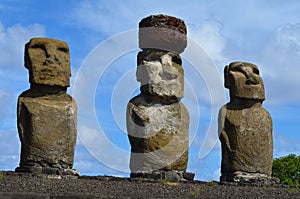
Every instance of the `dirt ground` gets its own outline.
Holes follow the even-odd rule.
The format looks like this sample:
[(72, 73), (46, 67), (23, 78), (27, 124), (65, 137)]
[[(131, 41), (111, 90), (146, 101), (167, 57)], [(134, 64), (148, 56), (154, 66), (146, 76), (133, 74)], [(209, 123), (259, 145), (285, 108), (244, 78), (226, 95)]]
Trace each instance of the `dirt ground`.
[(9, 172), (0, 172), (0, 198), (16, 199), (31, 198), (88, 198), (300, 198), (300, 187), (291, 187), (283, 185), (264, 186), (260, 185), (239, 185), (232, 183), (227, 184), (215, 182), (203, 182), (199, 181), (187, 182), (180, 182), (156, 181), (145, 179), (139, 179), (121, 178), (105, 176), (79, 176), (81, 177), (38, 174), (29, 174)]

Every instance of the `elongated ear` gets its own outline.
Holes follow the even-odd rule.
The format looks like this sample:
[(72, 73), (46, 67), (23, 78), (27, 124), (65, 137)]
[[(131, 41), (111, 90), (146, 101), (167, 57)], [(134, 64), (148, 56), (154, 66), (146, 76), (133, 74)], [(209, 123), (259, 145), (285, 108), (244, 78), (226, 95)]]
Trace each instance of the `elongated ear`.
[(224, 74), (228, 74), (229, 72), (229, 65), (226, 65), (224, 68)]
[(31, 70), (31, 61), (29, 57), (28, 49), (30, 44), (30, 42), (29, 42), (25, 44), (24, 55), (24, 64), (25, 68), (28, 68), (26, 69)]
[(224, 86), (225, 88), (229, 88), (229, 81), (228, 83), (229, 79), (228, 81), (229, 75), (229, 65), (226, 65), (224, 69)]

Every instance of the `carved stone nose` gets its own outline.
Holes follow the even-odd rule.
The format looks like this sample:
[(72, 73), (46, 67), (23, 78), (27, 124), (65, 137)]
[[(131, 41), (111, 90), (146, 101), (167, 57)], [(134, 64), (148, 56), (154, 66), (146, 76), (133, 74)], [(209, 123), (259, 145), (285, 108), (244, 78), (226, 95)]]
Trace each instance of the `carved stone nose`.
[(46, 52), (46, 59), (44, 63), (44, 65), (50, 64), (51, 65), (55, 64), (56, 63), (60, 64), (58, 63), (60, 63), (56, 54), (56, 51), (52, 49), (49, 48)]
[(248, 85), (255, 85), (259, 84), (259, 82), (255, 76), (254, 75), (251, 75), (247, 78), (246, 83)]
[(254, 74), (252, 68), (247, 67), (243, 67), (243, 69), (242, 70), (246, 77), (247, 78), (246, 83), (248, 85), (255, 85), (259, 84), (259, 81), (255, 73)]
[(165, 71), (160, 72), (159, 74), (163, 80), (170, 80), (178, 78), (177, 77), (177, 75), (175, 74), (173, 74), (169, 72), (164, 70)]

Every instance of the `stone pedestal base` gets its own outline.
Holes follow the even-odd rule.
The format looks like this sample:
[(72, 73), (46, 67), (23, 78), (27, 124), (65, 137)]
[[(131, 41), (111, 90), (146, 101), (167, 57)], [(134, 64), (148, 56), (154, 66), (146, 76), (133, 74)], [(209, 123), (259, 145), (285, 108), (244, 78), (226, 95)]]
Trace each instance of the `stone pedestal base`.
[(28, 173), (45, 174), (65, 175), (68, 175), (79, 176), (80, 174), (77, 170), (73, 169), (64, 169), (48, 167), (29, 166), (24, 166), (22, 167), (18, 167), (14, 170), (17, 172)]
[(233, 182), (241, 184), (257, 184), (268, 185), (279, 184), (280, 182), (281, 181), (277, 178), (274, 178), (269, 176), (265, 174), (257, 173), (238, 172), (236, 172), (231, 175), (222, 175), (220, 178), (220, 182)]
[(176, 182), (179, 181), (193, 181), (195, 174), (193, 173), (182, 171), (176, 171), (172, 170), (174, 171), (157, 171), (141, 173), (131, 173), (130, 176), (132, 178), (144, 178), (158, 180), (164, 180)]

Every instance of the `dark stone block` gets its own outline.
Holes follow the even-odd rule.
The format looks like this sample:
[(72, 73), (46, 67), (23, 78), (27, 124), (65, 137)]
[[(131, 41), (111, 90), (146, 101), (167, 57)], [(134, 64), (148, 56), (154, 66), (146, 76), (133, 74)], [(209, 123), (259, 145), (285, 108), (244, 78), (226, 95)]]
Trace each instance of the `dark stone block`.
[(152, 15), (141, 20), (139, 24), (139, 47), (142, 49), (147, 49), (151, 48), (156, 49), (162, 49), (168, 51), (172, 51), (178, 53), (178, 54), (183, 52), (187, 45), (187, 30), (184, 21), (180, 19), (173, 17), (165, 15)]

